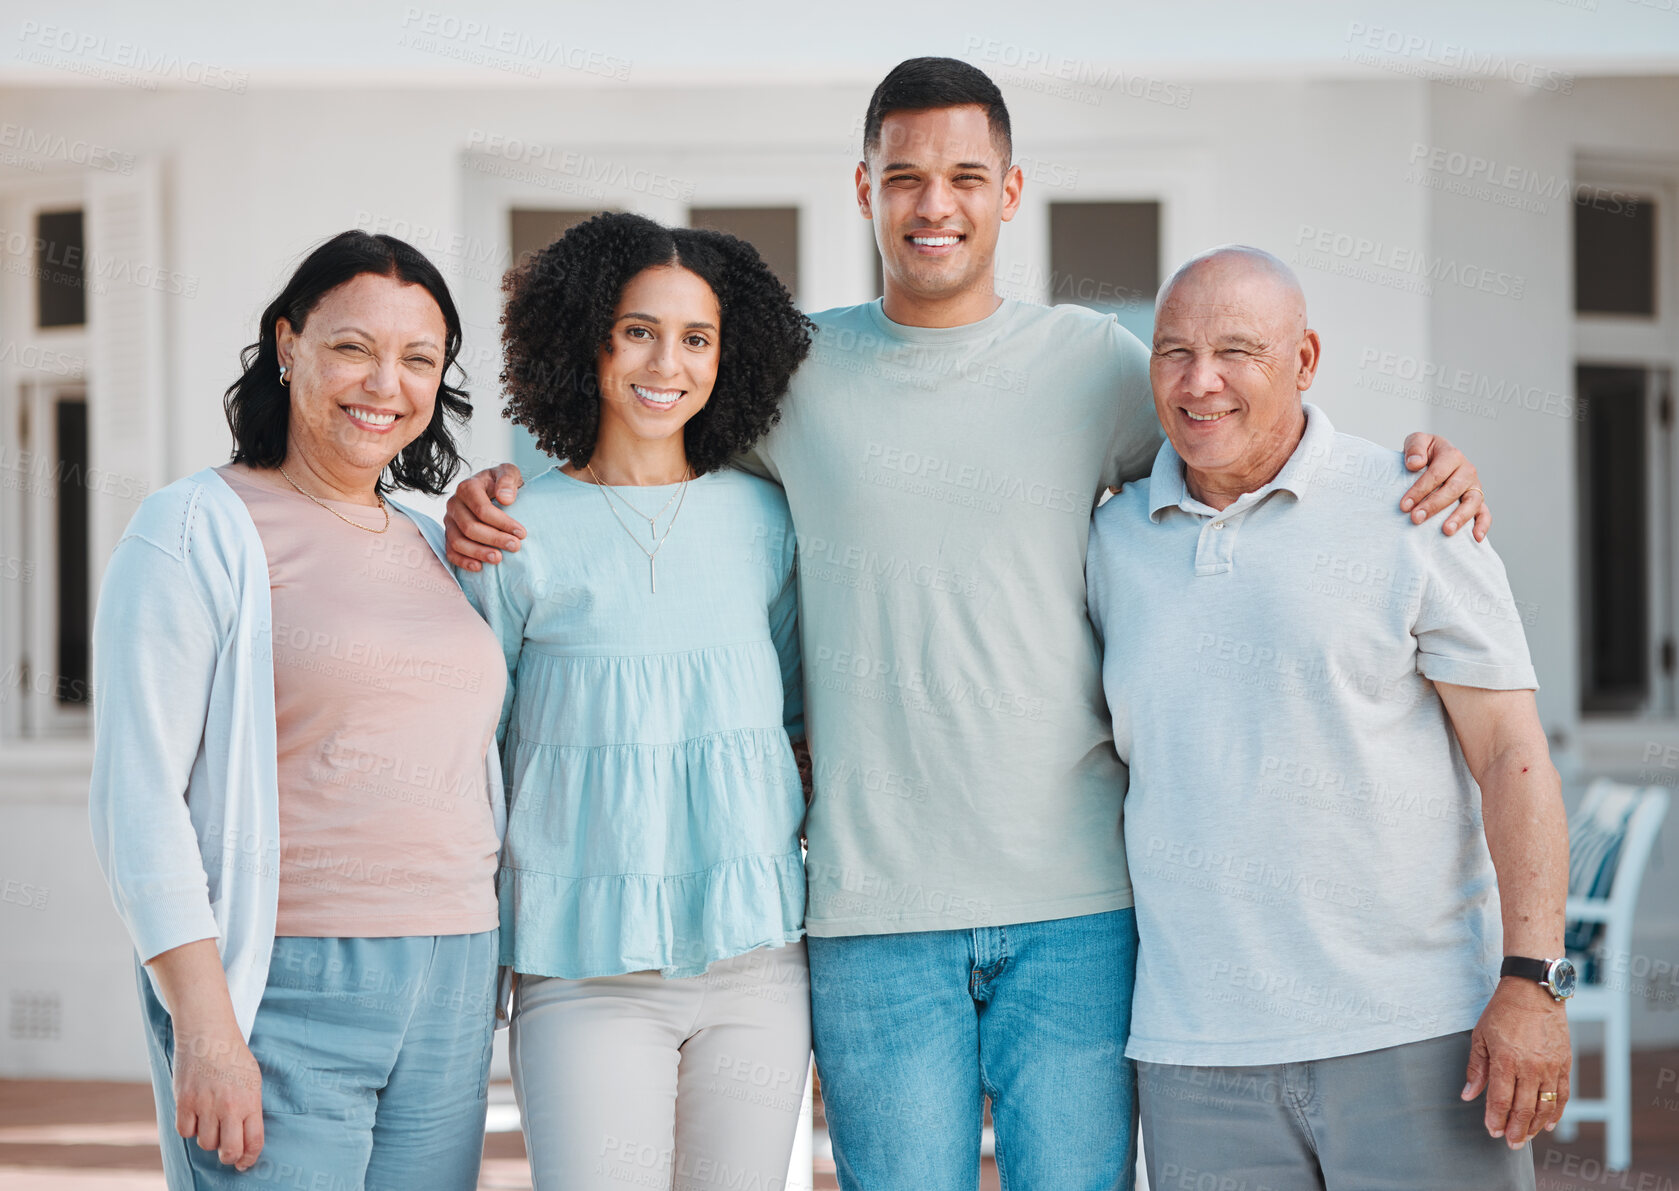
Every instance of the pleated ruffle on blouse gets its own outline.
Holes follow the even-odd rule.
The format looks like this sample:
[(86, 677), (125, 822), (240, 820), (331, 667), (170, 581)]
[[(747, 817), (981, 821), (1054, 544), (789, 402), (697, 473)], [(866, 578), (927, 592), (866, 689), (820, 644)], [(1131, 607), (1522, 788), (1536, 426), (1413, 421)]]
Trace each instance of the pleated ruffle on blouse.
[(503, 962), (527, 974), (581, 978), (655, 969), (670, 977), (699, 975), (714, 961), (801, 938), (806, 886), (798, 839), (804, 811), (802, 788), (782, 719), (780, 663), (771, 643), (763, 641), (670, 654), (624, 657), (561, 655), (527, 647), (520, 657), (519, 694), (504, 750), (512, 806), (499, 889)]

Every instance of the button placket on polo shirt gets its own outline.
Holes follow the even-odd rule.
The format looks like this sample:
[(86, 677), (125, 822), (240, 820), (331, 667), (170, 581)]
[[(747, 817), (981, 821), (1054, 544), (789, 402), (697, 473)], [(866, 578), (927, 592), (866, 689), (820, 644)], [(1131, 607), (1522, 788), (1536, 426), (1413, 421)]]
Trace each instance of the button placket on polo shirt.
[(1198, 577), (1229, 572), (1233, 566), (1233, 549), (1239, 526), (1240, 514), (1233, 516), (1227, 511), (1205, 520), (1198, 536), (1195, 572)]

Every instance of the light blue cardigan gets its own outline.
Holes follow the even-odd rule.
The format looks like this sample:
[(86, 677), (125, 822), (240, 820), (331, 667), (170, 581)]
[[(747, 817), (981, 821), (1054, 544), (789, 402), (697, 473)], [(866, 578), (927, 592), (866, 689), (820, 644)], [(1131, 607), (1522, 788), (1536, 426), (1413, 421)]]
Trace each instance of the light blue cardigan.
[[(275, 930), (280, 849), (270, 583), (265, 550), (244, 502), (213, 469), (204, 469), (145, 498), (112, 554), (102, 584), (93, 630), (95, 744), (90, 799), (92, 838), (116, 905), (142, 960), (199, 939), (216, 937), (237, 1020), (247, 1041), (265, 988)], [(505, 805), (496, 749), (487, 750), (488, 791), (498, 839), (505, 835)], [(389, 502), (416, 524), (440, 560), (444, 557), (442, 528), (430, 518)]]

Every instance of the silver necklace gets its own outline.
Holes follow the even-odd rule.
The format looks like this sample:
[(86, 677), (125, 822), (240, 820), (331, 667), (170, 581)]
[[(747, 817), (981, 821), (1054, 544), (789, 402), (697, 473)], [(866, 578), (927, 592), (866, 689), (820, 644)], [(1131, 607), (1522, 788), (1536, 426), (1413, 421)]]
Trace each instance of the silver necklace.
[[(632, 542), (648, 558), (650, 570), (650, 591), (656, 595), (656, 558), (672, 531), (685, 501), (685, 494), (692, 475), (684, 477), (678, 492), (672, 496), (676, 501), (676, 508), (663, 537), (658, 538), (655, 547), (650, 551), (640, 541), (638, 536), (622, 518), (612, 500), (610, 491), (601, 481), (590, 465), (586, 463), (586, 467), (607, 504), (609, 510)], [(632, 507), (638, 516), (646, 516)]]
[[(586, 462), (585, 466), (598, 486), (605, 488), (611, 495), (616, 497), (637, 516), (647, 521), (649, 526), (650, 540), (656, 537), (656, 522), (677, 498), (681, 490), (672, 493), (664, 505), (650, 518), (619, 492), (604, 485), (592, 468), (592, 464)], [(690, 469), (685, 469), (683, 484), (688, 480)]]

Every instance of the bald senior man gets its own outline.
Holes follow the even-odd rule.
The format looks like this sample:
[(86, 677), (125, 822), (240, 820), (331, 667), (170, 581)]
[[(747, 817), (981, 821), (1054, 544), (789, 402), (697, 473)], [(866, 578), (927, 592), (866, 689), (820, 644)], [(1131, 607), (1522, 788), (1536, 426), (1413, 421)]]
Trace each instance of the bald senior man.
[(1160, 291), (1150, 370), (1156, 410), (1167, 436), (1148, 479), (1129, 484), (1095, 514), (1087, 565), (1089, 613), (1104, 646), (1103, 678), (1119, 757), (1131, 767), (1124, 826), (1141, 940), (1128, 1056), (1137, 1060), (1143, 1135), (1152, 1188), (1227, 1187), (1263, 1191), (1534, 1187), (1529, 1139), (1556, 1123), (1568, 1098), (1570, 1056), (1564, 1003), (1574, 977), (1562, 949), (1567, 862), (1565, 813), (1532, 693), (1536, 680), (1504, 570), (1489, 542), (1413, 532), (1393, 500), (1408, 480), (1401, 455), (1334, 430), (1321, 410), (1304, 402), (1321, 354), (1298, 281), (1284, 263), (1257, 249), (1226, 247), (1190, 260)]

